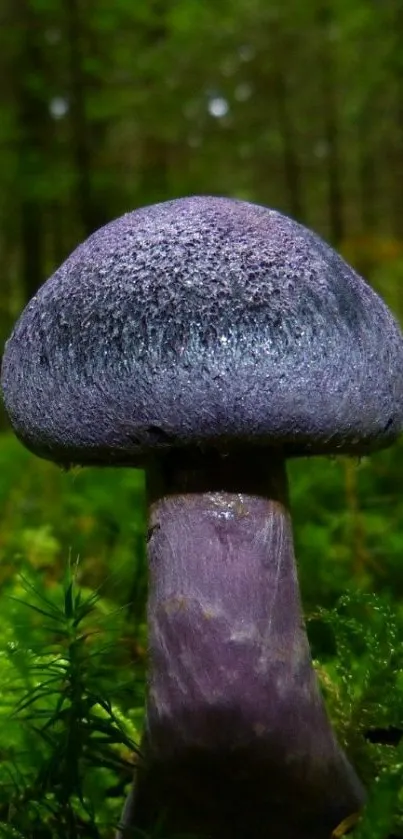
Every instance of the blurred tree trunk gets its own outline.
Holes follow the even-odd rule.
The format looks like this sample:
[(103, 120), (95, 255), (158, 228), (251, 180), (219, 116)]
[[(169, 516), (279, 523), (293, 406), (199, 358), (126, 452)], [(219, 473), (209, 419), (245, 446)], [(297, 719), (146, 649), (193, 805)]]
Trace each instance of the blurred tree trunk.
[[(257, 199), (281, 208), (299, 221), (304, 221), (305, 214), (301, 165), (299, 155), (299, 140), (298, 124), (294, 113), (295, 94), (290, 76), (288, 56), (299, 50), (294, 31), (288, 31), (288, 17), (278, 10), (274, 12), (265, 9), (264, 24), (259, 41), (260, 48), (250, 66), (253, 74), (253, 86), (258, 109), (261, 114), (261, 125), (260, 130), (266, 142), (258, 143), (259, 152), (255, 158), (257, 181), (255, 188)], [(273, 151), (269, 148), (272, 142)]]
[(319, 30), (319, 72), (321, 91), (324, 136), (326, 151), (325, 159), (326, 167), (328, 211), (330, 234), (333, 245), (338, 246), (344, 237), (343, 191), (342, 186), (339, 122), (337, 95), (337, 82), (332, 29), (334, 22), (327, 0), (323, 0), (317, 7), (317, 18)]
[(88, 236), (106, 221), (105, 214), (94, 199), (93, 191), (92, 154), (90, 132), (87, 115), (87, 101), (88, 79), (85, 71), (84, 50), (84, 30), (80, 0), (63, 0), (66, 26), (68, 50), (69, 90), (69, 114), (71, 133), (71, 147), (75, 173), (75, 201), (77, 217), (84, 237)]
[(293, 122), (291, 109), (290, 94), (287, 83), (287, 78), (283, 69), (280, 64), (276, 70), (274, 87), (278, 121), (278, 128), (281, 138), (283, 154), (283, 164), (286, 198), (290, 214), (295, 218), (302, 221), (304, 216), (302, 197), (301, 174), (297, 151), (296, 128)]
[(358, 180), (361, 226), (364, 233), (368, 234), (375, 230), (377, 222), (377, 185), (376, 160), (373, 147), (374, 125), (375, 115), (372, 101), (365, 101), (357, 121), (357, 134), (356, 132), (358, 159)]
[(21, 275), (24, 299), (28, 301), (34, 294), (45, 278), (45, 266), (43, 216), (43, 199), (40, 194), (41, 181), (45, 179), (44, 162), (44, 154), (47, 143), (47, 132), (50, 120), (45, 88), (42, 45), (41, 41), (42, 31), (41, 21), (28, 0), (19, 0), (13, 10), (21, 35), (18, 59), (18, 74), (15, 84), (18, 141), (17, 142), (17, 187), (19, 199), (21, 250)]
[(280, 18), (271, 22), (271, 54), (273, 58), (273, 82), (272, 86), (274, 103), (276, 109), (278, 133), (281, 141), (283, 165), (283, 174), (287, 209), (290, 214), (298, 220), (303, 221), (304, 217), (303, 201), (302, 196), (301, 170), (298, 152), (298, 132), (293, 113), (293, 103), (289, 67), (286, 56), (298, 53), (298, 44), (294, 36), (294, 32), (287, 31), (288, 18), (282, 18), (280, 12)]
[(142, 140), (141, 165), (138, 174), (138, 185), (139, 195), (144, 196), (147, 203), (151, 204), (172, 197), (169, 193), (168, 179), (169, 159), (169, 148), (167, 142), (150, 133), (145, 135)]
[(393, 11), (395, 39), (393, 60), (395, 101), (395, 150), (393, 170), (393, 187), (392, 198), (394, 214), (394, 233), (397, 238), (403, 238), (403, 0), (393, 0)]
[[(153, 203), (172, 197), (169, 193), (170, 143), (164, 138), (164, 125), (159, 121), (149, 126), (145, 124), (141, 144), (140, 166), (138, 173), (139, 194), (146, 196), (146, 203)], [(150, 0), (148, 8), (149, 17), (146, 23), (146, 28), (144, 40), (148, 56), (154, 56), (157, 66), (160, 51), (164, 49), (168, 33), (166, 20), (170, 4), (163, 0)], [(154, 100), (155, 87), (161, 84), (161, 79), (148, 70), (143, 81), (149, 91), (150, 103)], [(153, 68), (153, 61), (148, 61), (149, 67)]]

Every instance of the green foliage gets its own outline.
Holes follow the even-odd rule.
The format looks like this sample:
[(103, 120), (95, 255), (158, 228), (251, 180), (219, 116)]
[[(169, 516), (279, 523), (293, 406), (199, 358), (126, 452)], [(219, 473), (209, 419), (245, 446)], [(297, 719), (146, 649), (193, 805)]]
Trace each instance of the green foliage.
[[(142, 719), (144, 665), (140, 658), (116, 671), (116, 646), (125, 629), (121, 611), (117, 612), (100, 592), (90, 593), (76, 587), (76, 567), (73, 574), (70, 569), (63, 586), (58, 585), (50, 591), (37, 580), (34, 586), (27, 578), (16, 578), (12, 596), (3, 598), (9, 610), (3, 618), (10, 640), (3, 640), (0, 652), (2, 743), (2, 761), (0, 767), (0, 828), (8, 836), (11, 827), (25, 837), (100, 837), (118, 823), (124, 786), (131, 781)], [(113, 798), (108, 790), (116, 790), (121, 795)]]
[[(143, 545), (145, 528), (143, 475), (135, 470), (84, 470), (66, 474), (28, 454), (9, 434), (0, 436), (0, 684), (0, 836), (27, 839), (67, 839), (84, 836), (111, 839), (135, 765), (142, 725), (146, 641), (144, 619), (146, 580)], [(366, 812), (353, 829), (356, 839), (387, 839), (388, 835), (403, 836), (403, 743), (371, 742), (403, 729), (403, 532), (403, 504), (400, 493), (403, 451), (400, 445), (362, 461), (305, 459), (290, 463), (289, 471), (298, 559), (310, 639), (322, 687), (338, 736), (371, 794)], [(166, 838), (162, 823), (158, 836)]]
[(369, 801), (363, 817), (354, 831), (354, 839), (386, 839), (393, 832), (393, 836), (403, 835), (403, 730), (403, 611), (385, 597), (353, 591), (340, 598), (334, 609), (329, 610), (321, 609), (311, 618), (311, 622), (318, 622), (330, 629), (333, 646), (332, 654), (324, 658), (317, 666), (328, 708), (339, 737), (369, 792)]
[(85, 557), (78, 570), (79, 581), (85, 585), (89, 579), (93, 587), (107, 580), (108, 588), (116, 602), (124, 602), (140, 623), (144, 616), (145, 572), (144, 538), (145, 530), (144, 479), (141, 471), (110, 469), (104, 471), (78, 470), (68, 473), (55, 469), (51, 464), (34, 458), (10, 435), (1, 435), (0, 440), (0, 581), (7, 582), (19, 570), (24, 572), (27, 566), (44, 572), (52, 579), (60, 579), (60, 570), (69, 553), (72, 557)]

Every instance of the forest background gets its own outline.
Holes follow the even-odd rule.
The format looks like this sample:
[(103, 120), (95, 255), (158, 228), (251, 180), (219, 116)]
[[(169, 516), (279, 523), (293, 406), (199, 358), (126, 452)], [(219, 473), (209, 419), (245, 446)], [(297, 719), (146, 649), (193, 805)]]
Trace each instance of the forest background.
[[(284, 211), (322, 234), (365, 276), (403, 323), (403, 0), (396, 0), (89, 0), (0, 0), (0, 334), (2, 345), (23, 306), (72, 249), (95, 229), (124, 212), (149, 203), (189, 194), (220, 194), (260, 202)], [(26, 453), (9, 430), (3, 414), (0, 441), (0, 835), (38, 839), (111, 836), (132, 774), (141, 728), (146, 650), (143, 475), (133, 470), (85, 470), (66, 474)], [(403, 835), (401, 731), (403, 727), (403, 443), (362, 461), (306, 459), (289, 465), (302, 594), (315, 661), (336, 731), (371, 792), (367, 818), (355, 828), (354, 835), (371, 839)], [(51, 672), (55, 693), (44, 687)]]

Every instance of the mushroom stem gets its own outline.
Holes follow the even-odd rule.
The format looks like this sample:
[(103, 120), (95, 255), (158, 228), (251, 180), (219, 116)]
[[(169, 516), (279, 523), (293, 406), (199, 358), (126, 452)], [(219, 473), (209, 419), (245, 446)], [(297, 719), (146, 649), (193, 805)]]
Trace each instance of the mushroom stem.
[(289, 839), (327, 839), (340, 821), (363, 805), (363, 789), (337, 742), (325, 710), (312, 663), (301, 606), (288, 501), (285, 463), (277, 451), (249, 451), (217, 456), (165, 461), (164, 487), (151, 486), (152, 499), (149, 536), (150, 590), (148, 610), (150, 666), (144, 765), (139, 769), (133, 804), (126, 814), (126, 823), (148, 830), (164, 815), (166, 830), (216, 839), (279, 836)]

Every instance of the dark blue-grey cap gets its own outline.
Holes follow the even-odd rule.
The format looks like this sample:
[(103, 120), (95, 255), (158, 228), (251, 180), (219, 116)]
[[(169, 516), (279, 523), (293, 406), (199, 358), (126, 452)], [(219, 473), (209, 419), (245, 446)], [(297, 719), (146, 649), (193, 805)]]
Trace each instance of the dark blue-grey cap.
[(197, 446), (227, 449), (242, 444), (282, 447), (285, 455), (329, 453), (362, 453), (391, 444), (403, 427), (403, 338), (396, 322), (379, 296), (317, 235), (279, 212), (238, 200), (214, 197), (191, 197), (161, 203), (131, 212), (102, 228), (80, 245), (37, 293), (22, 314), (6, 346), (1, 373), (5, 405), (17, 435), (34, 453), (62, 464), (143, 464), (150, 452), (169, 447)]

